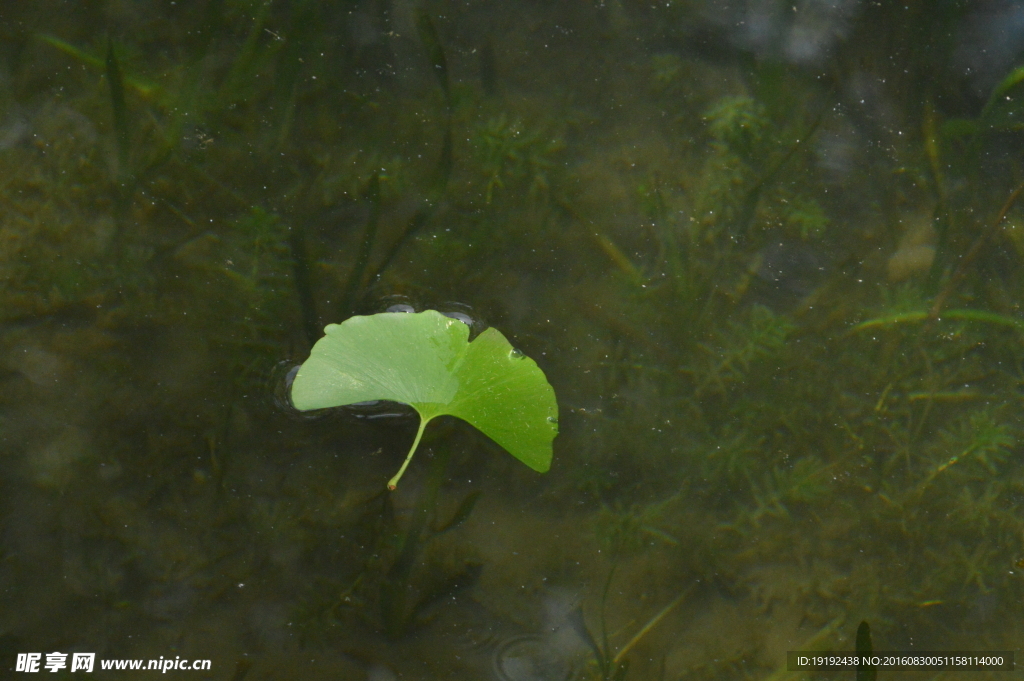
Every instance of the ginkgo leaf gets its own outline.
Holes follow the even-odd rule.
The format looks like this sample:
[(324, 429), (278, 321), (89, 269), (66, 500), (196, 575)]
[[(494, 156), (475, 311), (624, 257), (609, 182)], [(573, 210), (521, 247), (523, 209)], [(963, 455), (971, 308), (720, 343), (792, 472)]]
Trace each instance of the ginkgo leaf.
[(470, 342), (467, 324), (430, 310), (419, 313), (387, 313), (353, 317), (338, 325), (329, 325), (296, 375), (291, 390), (292, 402), (298, 410), (320, 409), (379, 400), (401, 402), (414, 407), (421, 419), (413, 445), (399, 472), (389, 481), (388, 488), (394, 489), (417, 448), (427, 422), (440, 415), (451, 415), (467, 421), (532, 469), (543, 473), (550, 468), (553, 440), (558, 431), (558, 409), (554, 391), (535, 362), (513, 347), (497, 329), (489, 328)]

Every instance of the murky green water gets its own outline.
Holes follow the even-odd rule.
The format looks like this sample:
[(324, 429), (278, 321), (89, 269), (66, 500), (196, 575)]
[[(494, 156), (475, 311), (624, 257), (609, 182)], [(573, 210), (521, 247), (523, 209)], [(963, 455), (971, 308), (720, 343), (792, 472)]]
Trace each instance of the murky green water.
[[(787, 650), (853, 650), (858, 624), (869, 623), (874, 651), (1017, 650), (1024, 631), (1024, 470), (1021, 413), (1024, 372), (1022, 152), (1024, 4), (1010, 0), (879, 3), (855, 0), (471, 2), (211, 0), (207, 2), (7, 3), (0, 18), (0, 679), (33, 678), (26, 655), (54, 653), (55, 677), (137, 678), (157, 672), (100, 669), (109, 660), (209, 659), (209, 670), (168, 670), (174, 677), (214, 679), (485, 679), (494, 681), (854, 678), (855, 672), (785, 672)], [(463, 421), (433, 421), (397, 492), (384, 489), (408, 450), (418, 423), (410, 410), (388, 404), (301, 415), (289, 406), (287, 380), (327, 324), (396, 307), (458, 313), (478, 331), (492, 325), (542, 368), (559, 397), (559, 429), (551, 472), (536, 474)], [(96, 653), (95, 672), (70, 672), (72, 653)]]

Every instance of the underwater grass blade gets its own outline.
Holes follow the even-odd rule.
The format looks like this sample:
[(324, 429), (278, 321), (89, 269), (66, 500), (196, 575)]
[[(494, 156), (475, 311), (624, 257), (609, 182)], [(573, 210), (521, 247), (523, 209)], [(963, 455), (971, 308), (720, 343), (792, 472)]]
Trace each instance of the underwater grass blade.
[(997, 103), (1005, 99), (1008, 92), (1024, 81), (1024, 65), (1017, 67), (1006, 76), (992, 91), (989, 98), (983, 108), (979, 118), (980, 120), (984, 120), (989, 114)]
[[(443, 127), (442, 148), (437, 164), (436, 176), (428, 194), (420, 208), (407, 223), (404, 230), (388, 249), (380, 262), (366, 280), (375, 280), (388, 268), (403, 246), (421, 229), (430, 221), (447, 192), (454, 165), (453, 105), (448, 74), (447, 61), (435, 27), (429, 16), (422, 11), (417, 17), (417, 29), (421, 40), (426, 48), (432, 69), (436, 75), (445, 100), (445, 109), (442, 117)], [(379, 206), (375, 205), (372, 209), (378, 211), (378, 217), (371, 216), (371, 221), (379, 219)], [(370, 231), (371, 225), (375, 229), (375, 223), (371, 222), (367, 227), (367, 235), (371, 235)]]
[(366, 224), (363, 237), (355, 263), (349, 277), (343, 297), (342, 309), (345, 314), (353, 314), (356, 310), (357, 304), (362, 292), (365, 273), (370, 259), (371, 252), (375, 243), (381, 211), (381, 197), (379, 172), (374, 172), (371, 176), (363, 197), (369, 202), (370, 211)]
[[(98, 71), (106, 71), (106, 61), (53, 36), (45, 34), (36, 34), (36, 38), (88, 66)], [(134, 77), (123, 77), (123, 83), (134, 90), (140, 97), (149, 100), (162, 93), (156, 85)]]
[(445, 113), (443, 117), (444, 131), (441, 154), (438, 163), (439, 175), (433, 192), (439, 196), (443, 194), (450, 178), (454, 162), (454, 151), (452, 127), (453, 105), (447, 61), (442, 43), (432, 20), (425, 11), (421, 11), (417, 18), (417, 32), (427, 52), (432, 69), (436, 76), (445, 101)]
[(433, 71), (443, 92), (448, 110), (451, 111), (452, 105), (448, 67), (444, 50), (435, 26), (429, 15), (424, 10), (418, 14), (416, 22), (418, 35), (426, 50)]
[(1008, 316), (982, 310), (962, 309), (949, 309), (942, 311), (936, 316), (930, 311), (915, 311), (896, 314), (867, 320), (856, 325), (849, 330), (847, 334), (905, 324), (947, 319), (983, 323), (1010, 328), (1020, 332), (1024, 333), (1024, 321)]
[(544, 473), (550, 468), (553, 440), (558, 431), (558, 409), (554, 391), (535, 362), (513, 347), (497, 329), (487, 329), (470, 343), (468, 325), (430, 310), (416, 314), (390, 313), (353, 317), (338, 325), (329, 325), (296, 376), (292, 386), (292, 402), (298, 410), (320, 409), (378, 400), (393, 401), (411, 405), (421, 417), (415, 441), (400, 469), (387, 485), (394, 490), (413, 456), (428, 422), (439, 415), (451, 415), (468, 422), (532, 469)]
[(112, 41), (108, 40), (108, 47), (105, 62), (105, 71), (110, 92), (119, 168), (118, 175), (122, 179), (128, 175), (128, 163), (130, 143), (130, 136), (128, 124), (127, 107), (124, 92), (124, 84), (120, 67), (114, 51)]
[(436, 209), (436, 204), (427, 202), (412, 216), (401, 234), (390, 247), (370, 276), (365, 279), (369, 281), (376, 281), (390, 266), (404, 245), (423, 227), (428, 223)]
[(944, 287), (936, 297), (932, 307), (931, 313), (933, 317), (937, 317), (941, 311), (946, 301), (960, 283), (965, 278), (987, 242), (997, 233), (1010, 210), (1018, 200), (1024, 192), (1024, 182), (1011, 193), (998, 214), (987, 230), (978, 236), (966, 254), (961, 258), (957, 267)]
[(581, 605), (577, 607), (567, 615), (567, 621), (575, 632), (581, 637), (584, 642), (590, 649), (599, 665), (603, 676), (605, 675), (606, 668), (605, 655), (600, 645), (596, 641), (586, 625)]
[(872, 652), (872, 644), (869, 625), (866, 621), (862, 621), (858, 627), (856, 634), (855, 645), (855, 649), (859, 660), (856, 673), (856, 681), (876, 681), (877, 670), (875, 665), (865, 663), (864, 659), (871, 656)]
[(450, 520), (442, 525), (433, 529), (435, 534), (442, 534), (459, 526), (469, 517), (473, 510), (482, 493), (479, 491), (474, 491), (467, 495), (460, 504)]
[(427, 520), (431, 510), (435, 508), (438, 494), (447, 469), (450, 452), (444, 449), (432, 462), (424, 488), (420, 493), (410, 524), (400, 539), (400, 549), (381, 586), (381, 613), (386, 632), (391, 639), (398, 639), (403, 635), (409, 626), (411, 618), (415, 616), (415, 606), (410, 609), (408, 601), (410, 581), (415, 564), (422, 551), (428, 530)]
[(312, 276), (305, 240), (305, 225), (298, 221), (289, 231), (288, 244), (291, 257), (292, 271), (294, 285), (299, 302), (304, 334), (310, 346), (315, 344), (319, 335), (319, 318), (316, 308), (315, 297), (313, 293)]
[(676, 607), (685, 599), (695, 587), (692, 585), (681, 593), (654, 616), (621, 648), (611, 662), (615, 665), (621, 665), (625, 664), (625, 657), (642, 639)]

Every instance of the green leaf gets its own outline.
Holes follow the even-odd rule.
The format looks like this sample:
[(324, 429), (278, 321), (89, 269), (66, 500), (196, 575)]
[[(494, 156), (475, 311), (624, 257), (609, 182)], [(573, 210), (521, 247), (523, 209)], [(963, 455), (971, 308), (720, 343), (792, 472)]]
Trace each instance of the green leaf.
[(1019, 66), (1012, 71), (994, 88), (979, 117), (980, 119), (984, 119), (997, 103), (1007, 97), (1007, 94), (1022, 82), (1024, 82), (1024, 66)]
[(941, 127), (941, 136), (947, 141), (971, 137), (979, 132), (979, 125), (977, 121), (961, 118), (953, 118), (944, 122)]
[(427, 423), (436, 416), (451, 415), (467, 421), (532, 469), (545, 473), (550, 467), (553, 440), (557, 433), (557, 403), (554, 391), (535, 362), (511, 346), (500, 332), (490, 327), (469, 343), (469, 326), (430, 309), (420, 313), (384, 313), (368, 316), (355, 316), (338, 325), (327, 325), (324, 337), (316, 343), (307, 361), (299, 369), (292, 386), (292, 402), (298, 410), (320, 409), (378, 400), (401, 402), (412, 406), (421, 417), (418, 432), (404, 464), (387, 486), (394, 489), (414, 453)]
[(937, 317), (933, 317), (930, 311), (925, 310), (904, 312), (864, 321), (851, 328), (850, 333), (855, 332), (900, 324), (924, 322), (933, 319), (937, 321), (946, 320), (958, 320), (987, 323), (1010, 328), (1024, 333), (1024, 320), (983, 310), (969, 309), (945, 309)]
[[(86, 52), (53, 36), (40, 33), (37, 38), (100, 72), (109, 70), (106, 60)], [(131, 87), (139, 95), (147, 100), (153, 98), (161, 92), (158, 86), (143, 79), (127, 76), (123, 78), (123, 84)]]

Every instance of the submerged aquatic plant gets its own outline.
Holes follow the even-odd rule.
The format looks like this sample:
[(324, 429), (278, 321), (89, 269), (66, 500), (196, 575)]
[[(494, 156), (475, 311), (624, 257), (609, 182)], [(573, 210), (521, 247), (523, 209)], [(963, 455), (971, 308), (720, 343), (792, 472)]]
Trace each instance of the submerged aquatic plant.
[(552, 442), (558, 431), (556, 394), (537, 364), (517, 349), (496, 329), (487, 329), (469, 343), (469, 326), (431, 309), (420, 313), (387, 313), (353, 317), (338, 325), (329, 325), (296, 376), (292, 389), (293, 404), (300, 410), (320, 409), (376, 400), (397, 401), (414, 407), (421, 419), (412, 447), (398, 473), (388, 482), (388, 489), (395, 489), (418, 446), (427, 423), (437, 416), (452, 415), (469, 422), (529, 467), (541, 473), (550, 469)]
[(770, 123), (763, 105), (750, 97), (738, 96), (723, 97), (704, 114), (708, 125), (708, 131), (716, 147), (722, 151), (746, 158), (753, 156), (761, 142)]
[(530, 195), (543, 193), (549, 187), (548, 174), (554, 165), (552, 156), (562, 148), (562, 142), (558, 138), (550, 139), (540, 132), (527, 129), (519, 119), (510, 121), (504, 114), (478, 126), (472, 139), (481, 167), (487, 179), (485, 194), (485, 203), (491, 205), (495, 188), (504, 188), (507, 182), (521, 181), (528, 183)]
[(630, 662), (627, 656), (641, 640), (692, 592), (693, 586), (686, 588), (641, 627), (633, 637), (615, 653), (611, 647), (605, 617), (605, 608), (615, 572), (614, 566), (609, 574), (602, 594), (600, 611), (601, 631), (601, 643), (597, 641), (585, 623), (582, 608), (578, 607), (570, 616), (570, 623), (586, 644), (592, 651), (597, 668), (597, 677), (602, 681), (624, 681), (630, 666)]

